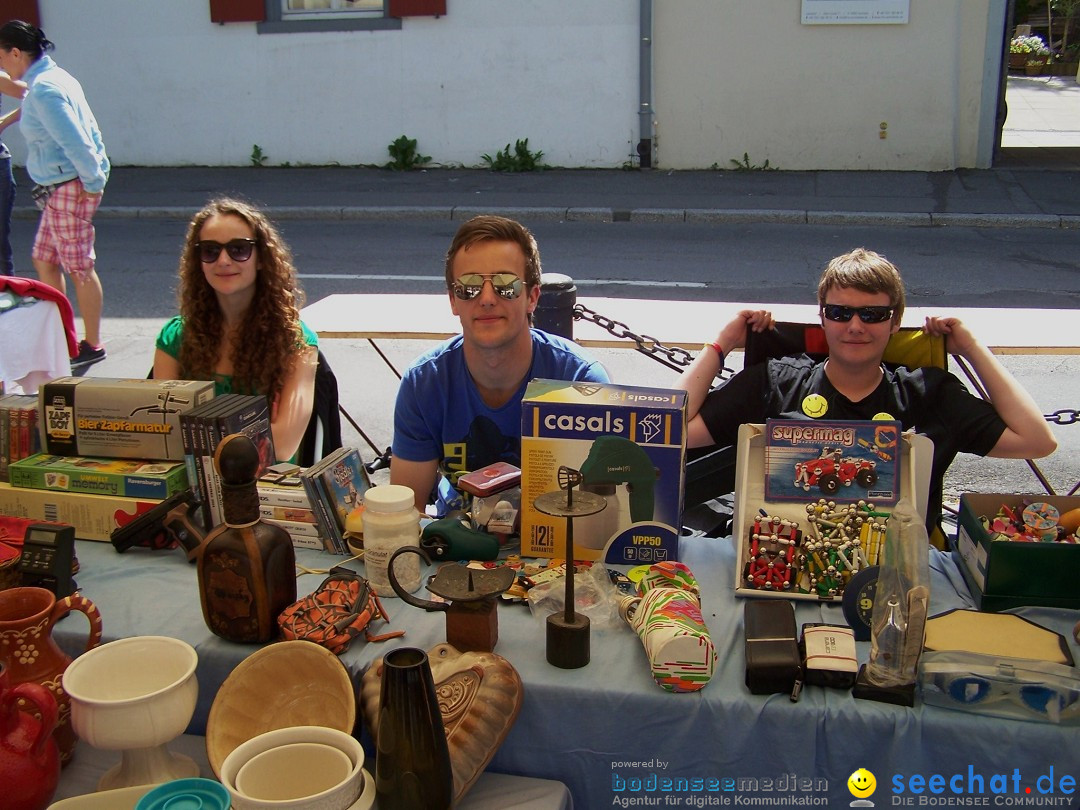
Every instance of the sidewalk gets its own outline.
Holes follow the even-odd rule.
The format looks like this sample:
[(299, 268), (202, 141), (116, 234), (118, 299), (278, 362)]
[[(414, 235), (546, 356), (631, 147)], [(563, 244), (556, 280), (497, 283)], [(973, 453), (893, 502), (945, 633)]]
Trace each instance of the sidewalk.
[[(1080, 227), (1080, 84), (1060, 78), (1010, 76), (1006, 96), (1009, 108), (996, 168), (934, 172), (864, 171), (764, 171), (574, 170), (559, 169), (523, 174), (502, 174), (480, 169), (433, 169), (409, 172), (357, 167), (115, 167), (98, 217), (187, 218), (214, 195), (237, 195), (267, 208), (274, 219), (385, 220), (465, 219), (477, 213), (499, 213), (524, 219), (653, 222), (769, 222), (818, 224), (951, 225), (1002, 227)], [(37, 218), (27, 192), (16, 196), (16, 217)], [(32, 186), (23, 169), (15, 172), (22, 190)]]
[[(1075, 170), (1008, 168), (923, 172), (580, 170), (557, 169), (525, 174), (506, 174), (477, 169), (434, 169), (406, 172), (357, 167), (210, 167), (150, 168), (118, 167), (113, 170), (98, 218), (141, 217), (186, 219), (215, 194), (238, 195), (265, 207), (274, 219), (377, 220), (465, 219), (477, 213), (498, 213), (523, 219), (652, 222), (776, 222), (780, 223), (1080, 228), (1080, 163)], [(32, 218), (38, 216), (25, 193), (18, 194), (15, 217)], [(22, 189), (31, 185), (21, 170), (16, 177)]]

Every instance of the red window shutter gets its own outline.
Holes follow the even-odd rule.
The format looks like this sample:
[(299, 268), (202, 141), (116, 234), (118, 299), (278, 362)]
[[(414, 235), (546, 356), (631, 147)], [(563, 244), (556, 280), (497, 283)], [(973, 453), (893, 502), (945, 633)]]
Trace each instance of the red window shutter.
[(261, 22), (265, 20), (265, 0), (210, 0), (210, 13), (212, 22), (218, 23), (239, 22)]
[(387, 0), (387, 13), (390, 17), (425, 16), (442, 16), (446, 14), (446, 0)]
[(22, 20), (40, 28), (41, 27), (40, 14), (38, 6), (38, 0), (5, 0), (4, 5), (3, 13), (0, 19), (4, 22), (15, 19)]

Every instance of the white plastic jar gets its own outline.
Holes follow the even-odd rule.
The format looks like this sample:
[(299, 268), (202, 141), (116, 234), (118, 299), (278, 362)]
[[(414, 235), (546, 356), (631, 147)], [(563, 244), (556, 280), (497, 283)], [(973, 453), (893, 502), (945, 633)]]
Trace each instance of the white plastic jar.
[[(372, 487), (365, 492), (363, 519), (365, 575), (376, 593), (384, 598), (396, 595), (390, 584), (388, 573), (389, 559), (395, 551), (406, 546), (418, 547), (420, 530), (419, 514), (414, 505), (414, 494), (410, 487), (391, 484)], [(394, 573), (400, 586), (408, 593), (414, 593), (420, 586), (420, 556), (409, 553), (395, 561)]]

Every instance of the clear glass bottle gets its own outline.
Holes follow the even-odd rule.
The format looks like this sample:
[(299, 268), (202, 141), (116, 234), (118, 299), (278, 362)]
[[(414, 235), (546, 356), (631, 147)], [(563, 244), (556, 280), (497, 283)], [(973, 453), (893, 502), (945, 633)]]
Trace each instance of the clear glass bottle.
[[(405, 546), (419, 546), (419, 514), (414, 505), (413, 489), (405, 486), (391, 484), (372, 487), (365, 492), (363, 518), (365, 575), (377, 594), (384, 597), (396, 596), (389, 582), (387, 567), (391, 554)], [(407, 554), (396, 560), (394, 572), (400, 586), (408, 593), (414, 593), (420, 586), (420, 557), (414, 554)]]
[(902, 669), (903, 654), (907, 638), (907, 620), (904, 614), (899, 596), (892, 595), (887, 598), (887, 608), (880, 617), (880, 622), (872, 628), (871, 649), (868, 665), (867, 674), (871, 682), (880, 686), (894, 686), (910, 683)]

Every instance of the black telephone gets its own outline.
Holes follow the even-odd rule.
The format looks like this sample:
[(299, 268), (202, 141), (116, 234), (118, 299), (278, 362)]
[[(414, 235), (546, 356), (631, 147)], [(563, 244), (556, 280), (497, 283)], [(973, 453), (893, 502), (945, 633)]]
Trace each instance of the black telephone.
[(58, 600), (70, 595), (74, 589), (73, 574), (75, 527), (56, 524), (32, 524), (27, 527), (21, 556), (18, 563), (18, 569), (21, 573), (21, 585), (45, 588), (53, 592)]

